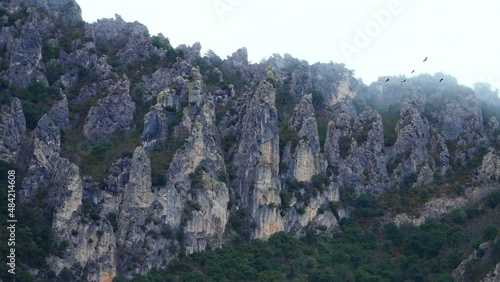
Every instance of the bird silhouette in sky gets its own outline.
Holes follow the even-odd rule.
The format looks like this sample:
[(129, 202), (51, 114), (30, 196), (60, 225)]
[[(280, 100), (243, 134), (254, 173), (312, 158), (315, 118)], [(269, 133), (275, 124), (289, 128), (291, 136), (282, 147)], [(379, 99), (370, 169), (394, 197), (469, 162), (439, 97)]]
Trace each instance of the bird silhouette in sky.
[(405, 78), (403, 81), (400, 82), (402, 83), (406, 82), (406, 80)]
[(441, 82), (445, 79), (443, 78), (442, 78), (438, 81)]
[(388, 78), (384, 81), (387, 82), (389, 81), (389, 78)]
[(415, 71), (415, 70), (414, 68), (411, 73), (412, 75)]
[(423, 61), (423, 62), (427, 61), (427, 57), (428, 58), (427, 56)]

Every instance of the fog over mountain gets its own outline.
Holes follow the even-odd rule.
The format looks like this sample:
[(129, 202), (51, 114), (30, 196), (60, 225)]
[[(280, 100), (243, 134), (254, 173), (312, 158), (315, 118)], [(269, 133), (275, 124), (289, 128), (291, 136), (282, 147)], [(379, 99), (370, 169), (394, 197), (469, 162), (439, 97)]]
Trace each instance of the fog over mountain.
[[(202, 43), (202, 54), (211, 49), (224, 59), (237, 49), (247, 47), (250, 61), (256, 63), (276, 52), (282, 55), (287, 53), (311, 63), (319, 62), (326, 63), (330, 62), (343, 63), (368, 84), (382, 76), (391, 75), (410, 75), (411, 70), (416, 69), (415, 74), (443, 72), (455, 76), (459, 83), (472, 87), (475, 82), (486, 82), (500, 90), (499, 52), (500, 48), (496, 28), (500, 23), (495, 11), (500, 10), (500, 4), (493, 0), (485, 0), (478, 3), (460, 2), (448, 0), (438, 2), (427, 0), (387, 0), (327, 1), (315, 0), (304, 3), (299, 1), (227, 0), (161, 2), (149, 0), (139, 3), (132, 1), (108, 1), (87, 0), (78, 2), (82, 8), (84, 21), (93, 22), (101, 18), (113, 18), (116, 12), (127, 21), (138, 21), (146, 25), (152, 34), (162, 33), (169, 38), (173, 45)], [(425, 65), (420, 63), (427, 55), (429, 59)]]

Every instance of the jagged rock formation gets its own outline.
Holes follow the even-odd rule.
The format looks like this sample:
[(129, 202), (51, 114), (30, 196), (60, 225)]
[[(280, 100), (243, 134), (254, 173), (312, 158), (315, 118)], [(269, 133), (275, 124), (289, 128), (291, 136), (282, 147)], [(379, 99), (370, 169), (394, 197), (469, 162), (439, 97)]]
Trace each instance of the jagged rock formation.
[(379, 115), (374, 111), (365, 111), (353, 118), (346, 104), (341, 104), (336, 111), (334, 120), (328, 123), (328, 129), (325, 144), (325, 153), (329, 163), (338, 171), (339, 178), (339, 183), (345, 186), (354, 186), (355, 189), (360, 191), (367, 190), (384, 190), (387, 186), (386, 159), (380, 157), (383, 153), (383, 132), (382, 121)]
[(48, 116), (44, 115), (40, 120), (37, 127), (33, 132), (33, 157), (30, 162), (26, 177), (24, 178), (20, 192), (22, 201), (27, 201), (41, 193), (47, 192), (46, 205), (53, 208), (53, 214), (52, 229), (57, 242), (66, 242), (68, 247), (63, 254), (64, 258), (51, 255), (46, 259), (54, 272), (58, 274), (65, 268), (70, 268), (77, 264), (83, 271), (82, 275), (87, 279), (97, 281), (111, 281), (116, 274), (115, 251), (115, 240), (111, 226), (107, 220), (99, 219), (98, 225), (82, 220), (81, 214), (83, 193), (83, 185), (78, 167), (66, 159), (60, 157), (60, 136), (59, 129)]
[(500, 263), (497, 263), (494, 269), (486, 275), (486, 277), (480, 282), (494, 282), (499, 280), (500, 278)]
[(447, 197), (443, 197), (435, 198), (425, 203), (419, 215), (415, 216), (410, 216), (404, 213), (398, 215), (394, 218), (394, 222), (399, 226), (405, 224), (411, 224), (417, 226), (421, 225), (428, 219), (435, 219), (440, 217), (445, 214), (457, 209), (471, 206), (478, 203), (492, 192), (497, 191), (500, 187), (497, 180), (500, 166), (498, 164), (499, 156), (492, 152), (490, 152), (483, 157), (481, 166), (477, 170), (477, 175), (474, 181), (476, 184), (464, 190), (463, 196)]
[(60, 101), (56, 102), (50, 110), (48, 114), (49, 116), (59, 128), (64, 129), (69, 129), (70, 127), (70, 122), (69, 113), (68, 102), (66, 97), (63, 93), (62, 96), (63, 97)]
[(60, 280), (69, 272), (77, 279), (89, 281), (110, 281), (118, 275), (146, 274), (153, 268), (162, 269), (177, 256), (219, 247), (234, 239), (265, 239), (282, 230), (303, 237), (308, 230), (330, 234), (338, 229), (340, 218), (349, 217), (352, 207), (341, 199), (352, 187), (355, 194), (369, 193), (379, 195), (385, 192), (424, 187), (437, 187), (447, 180), (466, 186), (463, 196), (446, 195), (429, 200), (416, 215), (400, 214), (393, 220), (399, 224), (420, 224), (454, 209), (471, 205), (500, 188), (500, 140), (498, 114), (486, 107), (500, 105), (497, 98), (458, 85), (449, 78), (445, 85), (429, 82), (432, 77), (421, 75), (405, 85), (377, 82), (366, 86), (341, 64), (310, 64), (288, 55), (275, 55), (259, 64), (249, 64), (246, 48), (241, 48), (224, 61), (212, 52), (200, 56), (201, 45), (172, 47), (163, 34), (151, 37), (145, 25), (125, 22), (119, 15), (90, 24), (82, 22), (80, 9), (74, 0), (16, 0), (0, 4), (0, 110), (0, 160), (23, 170), (19, 194), (21, 204), (37, 203), (37, 208), (50, 212), (54, 243), (44, 266), (30, 266), (41, 282), (52, 276)]
[(21, 145), (22, 140), (26, 131), (26, 122), (20, 101), (16, 98), (14, 98), (10, 101), (10, 105), (0, 105), (0, 136), (2, 137), (0, 140), (0, 160), (8, 162), (14, 162), (17, 158)]
[(238, 182), (237, 189), (240, 202), (238, 206), (242, 208), (247, 208), (250, 218), (255, 222), (256, 227), (252, 237), (262, 239), (268, 238), (271, 234), (283, 230), (283, 220), (277, 208), (281, 201), (279, 195), (281, 189), (279, 179), (279, 139), (277, 123), (277, 113), (275, 107), (275, 91), (272, 85), (266, 81), (262, 81), (248, 103), (247, 110), (242, 122), (242, 134), (238, 149), (235, 155), (235, 159), (238, 164)]
[(294, 110), (294, 113), (289, 121), (288, 127), (297, 132), (298, 138), (300, 138), (299, 142), (294, 147), (291, 141), (284, 150), (290, 154), (284, 153), (284, 160), (289, 166), (289, 176), (299, 181), (310, 181), (312, 176), (320, 173), (325, 172), (326, 166), (324, 158), (320, 153), (320, 146), (316, 120), (314, 116), (314, 110), (312, 102), (312, 94), (308, 94), (303, 96), (301, 101)]
[[(452, 273), (453, 276), (456, 281), (463, 282), (468, 281), (467, 272), (471, 271), (470, 267), (467, 265), (473, 261), (479, 261), (484, 260), (492, 255), (492, 244), (487, 242), (479, 245), (478, 250), (474, 250), (472, 254), (465, 260), (461, 262), (458, 266)], [(498, 281), (499, 276), (500, 274), (499, 272), (500, 268), (498, 262), (495, 267), (480, 281), (483, 282), (490, 282)]]
[(482, 163), (478, 171), (477, 179), (479, 180), (496, 181), (500, 180), (500, 156), (492, 151), (489, 151), (483, 158)]
[(130, 129), (130, 126), (133, 119), (133, 114), (135, 110), (135, 104), (133, 103), (129, 94), (129, 80), (125, 78), (109, 88), (109, 94), (105, 97), (99, 100), (96, 105), (91, 108), (86, 119), (84, 127), (84, 135), (90, 140), (101, 140), (110, 137), (113, 132), (121, 129), (126, 131)]

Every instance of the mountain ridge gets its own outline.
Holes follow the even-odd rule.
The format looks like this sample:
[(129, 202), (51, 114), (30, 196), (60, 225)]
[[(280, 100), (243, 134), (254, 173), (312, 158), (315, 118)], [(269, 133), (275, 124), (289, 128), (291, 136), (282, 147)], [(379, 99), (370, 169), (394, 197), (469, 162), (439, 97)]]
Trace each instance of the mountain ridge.
[[(150, 36), (144, 24), (124, 22), (119, 16), (89, 24), (82, 21), (79, 6), (72, 0), (53, 1), (11, 1), (1, 5), (0, 66), (1, 87), (0, 158), (4, 167), (16, 167), (19, 175), (19, 203), (39, 212), (40, 222), (50, 222), (50, 231), (29, 222), (37, 236), (44, 233), (48, 241), (35, 241), (36, 247), (48, 253), (34, 256), (46, 264), (47, 269), (35, 267), (35, 263), (25, 263), (28, 272), (39, 280), (69, 277), (92, 281), (112, 281), (115, 277), (149, 273), (153, 269), (163, 269), (174, 259), (193, 253), (217, 248), (229, 243), (257, 239), (266, 240), (282, 230), (301, 238), (309, 232), (330, 235), (341, 230), (341, 222), (360, 215), (353, 201), (373, 202), (391, 193), (409, 193), (413, 191), (442, 192), (444, 196), (424, 201), (421, 215), (410, 214), (402, 208), (390, 219), (399, 224), (421, 225), (427, 220), (478, 203), (499, 189), (500, 169), (500, 100), (488, 85), (480, 84), (474, 89), (458, 85), (452, 77), (441, 74), (416, 76), (402, 85), (398, 79), (364, 85), (343, 64), (311, 64), (288, 55), (274, 55), (265, 62), (250, 65), (245, 47), (223, 60), (210, 50), (204, 57), (200, 55), (201, 45), (172, 47), (164, 35)], [(464, 190), (456, 195), (445, 190)]]

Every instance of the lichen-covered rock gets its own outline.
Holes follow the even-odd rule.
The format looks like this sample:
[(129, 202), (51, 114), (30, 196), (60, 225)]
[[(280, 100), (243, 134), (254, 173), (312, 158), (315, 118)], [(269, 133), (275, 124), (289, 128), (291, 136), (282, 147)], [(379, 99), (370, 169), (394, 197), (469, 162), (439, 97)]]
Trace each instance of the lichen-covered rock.
[[(151, 187), (149, 161), (143, 148), (136, 150), (129, 169), (124, 159), (124, 167), (119, 163), (115, 164), (113, 177), (108, 178), (108, 182), (121, 192), (108, 196), (114, 202), (123, 197), (119, 207), (117, 240), (119, 252), (128, 254), (119, 259), (117, 268), (122, 272), (129, 274), (136, 272), (147, 273), (153, 267), (159, 268), (165, 266), (165, 262), (170, 260), (176, 255), (176, 251), (156, 252), (168, 245), (181, 245), (181, 251), (188, 253), (205, 250), (209, 246), (215, 247), (221, 246), (228, 215), (227, 206), (229, 199), (229, 192), (225, 182), (219, 178), (225, 171), (224, 161), (220, 151), (217, 128), (215, 124), (215, 110), (213, 97), (203, 92), (196, 95), (204, 97), (196, 103), (192, 103), (185, 110), (185, 114), (179, 126), (189, 130), (189, 135), (184, 144), (174, 155), (165, 176), (166, 184), (161, 187)], [(172, 232), (183, 232), (182, 240), (157, 235), (170, 229)], [(205, 89), (200, 77), (192, 77), (200, 83), (200, 89)], [(120, 178), (128, 182), (123, 190)], [(134, 266), (130, 272), (131, 260)]]
[(0, 105), (0, 160), (7, 162), (15, 162), (21, 148), (21, 143), (24, 137), (26, 130), (26, 122), (21, 104), (18, 98), (12, 98), (10, 102), (10, 106), (4, 105)]
[(476, 130), (482, 130), (482, 123), (481, 106), (477, 99), (472, 92), (460, 95), (456, 99), (445, 104), (441, 113), (443, 118), (442, 120), (443, 126), (443, 133), (446, 140), (456, 140), (460, 135), (468, 136), (472, 134), (477, 134)]
[(189, 83), (188, 90), (189, 88), (188, 96), (188, 100), (190, 104), (195, 104), (199, 107), (203, 104), (204, 100), (204, 95), (201, 94), (206, 93), (206, 91), (205, 86), (202, 80), (202, 76), (197, 68), (193, 68), (191, 72), (191, 76), (193, 80)]
[(355, 97), (356, 93), (352, 88), (353, 88), (351, 84), (351, 80), (349, 76), (349, 73), (344, 73), (344, 75), (343, 79), (339, 81), (337, 88), (337, 92), (335, 96), (331, 95), (331, 104), (334, 104), (341, 101), (348, 101), (353, 98)]

